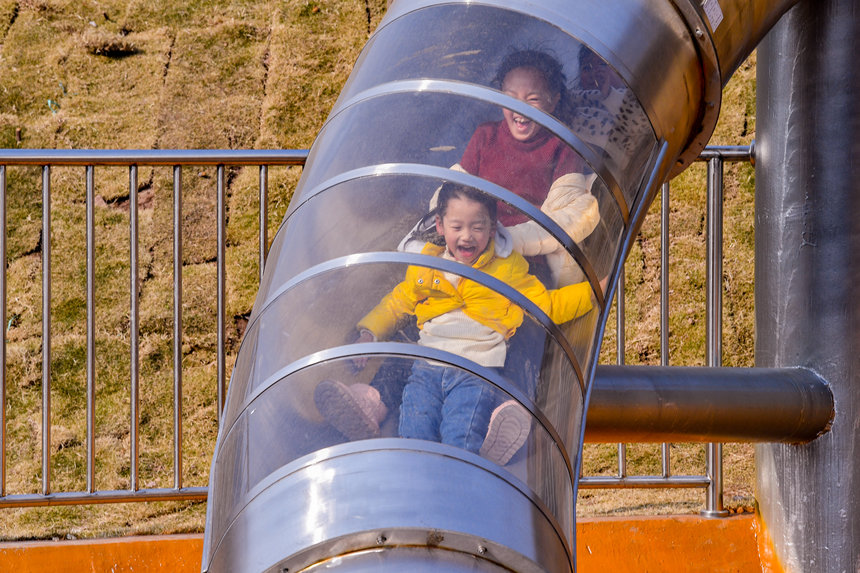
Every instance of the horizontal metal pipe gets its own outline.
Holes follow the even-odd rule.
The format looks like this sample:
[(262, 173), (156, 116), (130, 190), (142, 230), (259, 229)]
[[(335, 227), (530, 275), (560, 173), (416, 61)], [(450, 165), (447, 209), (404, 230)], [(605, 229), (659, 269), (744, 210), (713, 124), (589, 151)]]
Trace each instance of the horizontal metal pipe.
[(718, 158), (726, 162), (752, 162), (754, 157), (754, 142), (748, 146), (706, 146), (702, 151), (695, 161), (709, 161), (712, 159)]
[(37, 507), (70, 505), (115, 503), (145, 501), (198, 501), (207, 499), (208, 487), (186, 487), (181, 489), (165, 488), (142, 489), (137, 491), (125, 490), (104, 490), (91, 493), (87, 492), (63, 492), (46, 495), (30, 494), (11, 495), (0, 498), (0, 509), (16, 507)]
[(707, 476), (673, 476), (669, 477), (655, 476), (626, 476), (622, 477), (612, 476), (584, 476), (579, 479), (579, 489), (595, 489), (612, 488), (629, 489), (662, 488), (680, 489), (687, 488), (706, 488), (711, 483)]
[(834, 413), (833, 395), (825, 382), (814, 371), (798, 368), (735, 368), (624, 366), (606, 365), (597, 367), (587, 414), (585, 437), (586, 442), (764, 442), (802, 443), (810, 441), (829, 430)]
[(131, 150), (94, 149), (90, 150), (52, 149), (1, 149), (0, 154), (0, 164), (11, 165), (63, 165), (67, 166), (104, 165), (125, 166), (134, 164), (155, 165), (255, 165), (304, 165), (308, 155), (307, 149), (258, 150), (201, 150), (195, 149)]

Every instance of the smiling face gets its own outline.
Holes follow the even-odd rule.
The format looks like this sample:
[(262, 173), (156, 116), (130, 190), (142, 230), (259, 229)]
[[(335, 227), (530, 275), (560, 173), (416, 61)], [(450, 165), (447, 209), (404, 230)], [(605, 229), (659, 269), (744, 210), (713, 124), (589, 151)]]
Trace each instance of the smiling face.
[[(506, 74), (500, 86), (503, 92), (547, 113), (552, 113), (559, 101), (561, 94), (552, 92), (543, 74), (535, 68), (529, 67), (516, 67)], [(529, 119), (505, 108), (503, 113), (506, 124), (514, 138), (519, 141), (527, 141), (536, 135), (542, 127)]]
[(486, 249), (495, 231), (495, 224), (491, 218), (486, 206), (479, 202), (461, 195), (457, 195), (450, 198), (447, 203), (444, 214), (436, 217), (436, 228), (439, 234), (443, 236), (448, 250), (457, 261), (465, 264), (472, 265)]

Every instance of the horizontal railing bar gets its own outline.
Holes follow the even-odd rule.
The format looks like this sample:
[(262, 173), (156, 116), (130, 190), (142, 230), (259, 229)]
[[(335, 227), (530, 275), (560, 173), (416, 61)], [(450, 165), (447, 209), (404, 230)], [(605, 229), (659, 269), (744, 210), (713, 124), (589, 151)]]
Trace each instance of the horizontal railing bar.
[(617, 488), (622, 489), (647, 488), (671, 488), (675, 489), (686, 488), (707, 488), (710, 482), (707, 476), (673, 476), (669, 477), (655, 476), (640, 476), (624, 477), (602, 476), (584, 476), (579, 479), (579, 489)]
[(749, 162), (754, 165), (755, 153), (755, 141), (748, 146), (707, 146), (694, 161), (705, 162), (717, 158), (721, 159), (728, 162)]
[(31, 507), (115, 503), (149, 501), (202, 501), (207, 499), (208, 487), (187, 487), (182, 489), (166, 488), (144, 489), (135, 491), (127, 490), (104, 490), (91, 493), (83, 492), (63, 492), (46, 495), (32, 494), (21, 494), (11, 495), (0, 498), (0, 508)]
[(102, 166), (161, 165), (304, 165), (308, 155), (308, 149), (250, 150), (183, 150), (179, 149), (151, 150), (119, 150), (99, 149), (87, 150), (73, 149), (0, 149), (0, 165), (34, 165), (75, 166), (98, 165)]

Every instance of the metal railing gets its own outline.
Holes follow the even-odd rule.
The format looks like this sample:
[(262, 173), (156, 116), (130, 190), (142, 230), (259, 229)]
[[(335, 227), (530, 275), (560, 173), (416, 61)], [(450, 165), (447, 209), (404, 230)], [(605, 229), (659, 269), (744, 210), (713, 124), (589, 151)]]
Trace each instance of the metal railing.
[[(159, 500), (205, 500), (207, 487), (184, 487), (183, 482), (182, 453), (182, 331), (182, 166), (217, 166), (217, 205), (215, 214), (217, 241), (217, 352), (216, 383), (219, 416), (224, 400), (226, 384), (225, 329), (225, 166), (259, 166), (260, 243), (259, 247), (261, 266), (265, 259), (268, 242), (265, 219), (268, 201), (268, 167), (274, 165), (304, 165), (307, 150), (254, 151), (151, 150), (129, 151), (107, 150), (9, 150), (0, 152), (0, 259), (4, 271), (0, 275), (0, 325), (7, 322), (7, 279), (6, 266), (7, 244), (7, 166), (40, 166), (42, 178), (42, 433), (41, 492), (36, 494), (7, 495), (6, 455), (7, 449), (6, 391), (7, 387), (6, 336), (0, 337), (0, 459), (0, 507), (12, 507)], [(86, 169), (86, 233), (87, 383), (86, 492), (53, 492), (51, 485), (51, 170), (54, 166), (80, 166)], [(94, 484), (95, 450), (94, 426), (95, 410), (95, 274), (94, 171), (96, 166), (127, 166), (129, 171), (130, 271), (130, 302), (129, 317), (131, 362), (130, 371), (131, 418), (130, 425), (130, 487), (126, 490), (96, 490)], [(138, 168), (142, 166), (172, 166), (173, 173), (173, 488), (139, 488), (139, 288), (138, 249), (139, 245)]]
[[(723, 202), (723, 175), (726, 162), (754, 162), (754, 145), (748, 146), (710, 146), (705, 148), (696, 161), (707, 162), (706, 267), (706, 339), (705, 360), (708, 367), (722, 367), (722, 318)], [(723, 506), (723, 477), (722, 444), (712, 443), (706, 445), (706, 475), (673, 475), (669, 443), (661, 444), (661, 473), (657, 475), (628, 475), (627, 458), (627, 444), (619, 443), (617, 447), (617, 473), (613, 476), (580, 476), (579, 485), (585, 489), (612, 488), (706, 488), (705, 508), (701, 514), (720, 518), (729, 514)], [(663, 184), (661, 192), (660, 345), (661, 366), (669, 366), (669, 306), (670, 186), (668, 182)], [(624, 275), (622, 270), (616, 297), (616, 364), (624, 364), (625, 350), (625, 300)]]
[[(226, 228), (225, 212), (226, 166), (259, 167), (259, 272), (261, 278), (267, 255), (269, 204), (269, 166), (303, 166), (308, 150), (211, 151), (191, 150), (0, 150), (0, 266), (0, 324), (7, 324), (7, 166), (36, 166), (41, 168), (42, 214), (42, 432), (41, 489), (40, 493), (7, 495), (7, 362), (6, 335), (0, 339), (0, 507), (16, 507), (142, 501), (206, 500), (207, 487), (187, 487), (183, 484), (182, 367), (183, 315), (182, 168), (189, 166), (216, 166), (216, 275), (217, 319), (216, 367), (217, 409), (219, 417), (224, 404), (227, 374), (225, 346), (226, 307), (225, 270)], [(57, 166), (83, 166), (86, 184), (86, 491), (53, 492), (51, 482), (51, 169)], [(95, 259), (95, 167), (119, 166), (128, 168), (129, 207), (130, 373), (130, 477), (128, 489), (98, 490), (95, 485)], [(173, 486), (165, 488), (141, 488), (139, 482), (139, 284), (139, 231), (138, 172), (139, 166), (165, 166), (173, 168)], [(721, 339), (722, 210), (722, 174), (725, 161), (752, 161), (752, 147), (708, 147), (699, 159), (708, 162), (708, 286), (707, 365), (720, 367)], [(661, 476), (628, 476), (625, 444), (618, 444), (618, 472), (616, 476), (581, 476), (580, 485), (584, 488), (660, 487), (665, 488), (707, 488), (706, 515), (723, 515), (721, 445), (708, 445), (708, 476), (673, 476), (668, 443), (661, 446)], [(668, 304), (669, 186), (665, 184), (662, 191), (661, 363), (668, 366)], [(618, 362), (624, 362), (624, 295), (622, 279), (618, 290), (617, 317)]]

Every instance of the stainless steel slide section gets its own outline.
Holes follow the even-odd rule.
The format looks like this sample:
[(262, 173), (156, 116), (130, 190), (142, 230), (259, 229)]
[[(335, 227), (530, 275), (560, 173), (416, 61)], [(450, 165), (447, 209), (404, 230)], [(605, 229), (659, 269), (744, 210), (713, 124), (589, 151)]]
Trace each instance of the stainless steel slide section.
[[(203, 568), (210, 571), (301, 571), (336, 566), (344, 570), (394, 571), (425, 554), (428, 571), (442, 561), (452, 570), (574, 571), (575, 500), (585, 412), (595, 361), (618, 268), (654, 193), (669, 173), (682, 169), (703, 147), (716, 122), (722, 82), (720, 54), (730, 54), (735, 67), (750, 40), (764, 33), (735, 14), (748, 3), (716, 3), (724, 15), (718, 24), (712, 4), (627, 0), (457, 2), (397, 0), (369, 41), (312, 148), (303, 175), (271, 249), (255, 306), (233, 371), (211, 472)], [(437, 227), (432, 209), (441, 186), (470, 189), (488, 199), (505, 229), (486, 250), (503, 259), (513, 248), (527, 258), (530, 272), (550, 288), (582, 283), (576, 296), (592, 302), (590, 312), (562, 317), (512, 287), (513, 276), (447, 258), (412, 231), (423, 222)], [(409, 306), (425, 292), (432, 280), (434, 297), (469, 295), (494, 302), (467, 308), (462, 315), (484, 326), (481, 341), (511, 335), (508, 343), (469, 347), (439, 342), (469, 322), (452, 311), (430, 317), (417, 333)], [(419, 386), (459, 396), (468, 387), (474, 410), (446, 401), (436, 409), (438, 433), (411, 432), (422, 418), (412, 414)], [(523, 445), (501, 455), (494, 449), (491, 410), (504, 405), (522, 429)], [(773, 2), (752, 25), (765, 25), (791, 2)], [(455, 429), (464, 418), (479, 437), (461, 440)]]

